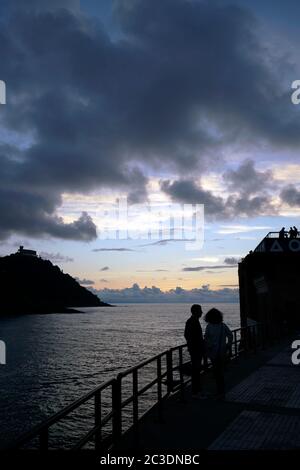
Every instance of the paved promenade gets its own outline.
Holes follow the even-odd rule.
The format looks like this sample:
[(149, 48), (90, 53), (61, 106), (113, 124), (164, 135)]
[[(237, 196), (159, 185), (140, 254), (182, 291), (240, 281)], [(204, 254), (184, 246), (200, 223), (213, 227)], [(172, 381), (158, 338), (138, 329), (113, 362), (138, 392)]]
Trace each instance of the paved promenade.
[[(191, 450), (273, 450), (300, 449), (300, 366), (293, 365), (291, 361), (291, 340), (276, 347), (237, 359), (228, 365), (226, 373), (227, 392), (225, 401), (219, 401), (213, 398), (198, 401), (192, 398), (190, 388), (187, 389), (185, 403), (180, 402), (177, 394), (166, 400), (163, 423), (158, 422), (155, 410), (148, 413), (140, 423), (140, 436), (138, 444), (131, 432), (124, 436), (120, 448), (129, 450), (138, 448), (142, 451)], [(204, 389), (208, 392), (213, 392), (214, 384), (210, 373), (204, 378)]]

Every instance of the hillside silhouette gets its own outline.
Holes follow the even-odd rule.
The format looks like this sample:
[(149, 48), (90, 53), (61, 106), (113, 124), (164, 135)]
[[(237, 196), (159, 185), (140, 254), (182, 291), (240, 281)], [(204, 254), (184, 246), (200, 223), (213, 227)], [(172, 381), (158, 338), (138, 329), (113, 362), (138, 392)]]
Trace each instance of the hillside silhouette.
[(18, 253), (3, 257), (0, 257), (0, 283), (1, 287), (0, 306), (0, 315), (15, 313), (51, 313), (76, 312), (72, 307), (85, 307), (106, 306), (110, 305), (103, 302), (94, 294), (81, 285), (73, 278), (68, 274), (63, 273), (59, 267), (54, 265), (49, 261), (36, 256), (24, 256)]

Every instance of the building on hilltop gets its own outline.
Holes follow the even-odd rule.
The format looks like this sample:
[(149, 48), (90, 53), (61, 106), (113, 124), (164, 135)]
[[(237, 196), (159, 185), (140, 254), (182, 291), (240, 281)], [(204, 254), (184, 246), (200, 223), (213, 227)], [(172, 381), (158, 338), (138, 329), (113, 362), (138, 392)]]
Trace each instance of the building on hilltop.
[(22, 246), (20, 246), (18, 251), (17, 252), (18, 255), (27, 256), (37, 256), (37, 252), (34, 250), (24, 249), (24, 247)]

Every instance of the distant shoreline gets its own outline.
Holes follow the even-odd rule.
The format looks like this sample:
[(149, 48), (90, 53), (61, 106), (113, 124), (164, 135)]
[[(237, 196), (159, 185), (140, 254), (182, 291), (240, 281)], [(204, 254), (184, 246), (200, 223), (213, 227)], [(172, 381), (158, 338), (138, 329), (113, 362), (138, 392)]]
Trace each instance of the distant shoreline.
[[(133, 305), (186, 305), (195, 303), (194, 301), (176, 302), (134, 302), (118, 302), (111, 304), (104, 302), (100, 305), (89, 306), (79, 307), (64, 307), (52, 309), (43, 310), (43, 309), (23, 311), (17, 310), (19, 311), (13, 310), (9, 311), (9, 309), (2, 308), (2, 313), (0, 313), (0, 319), (3, 318), (31, 315), (42, 315), (65, 314), (86, 314), (90, 313), (88, 309), (92, 308), (95, 309), (103, 307), (116, 307), (120, 306), (129, 308)], [(197, 302), (203, 305), (213, 305), (230, 304), (239, 305), (239, 302), (225, 302), (215, 301), (207, 302), (199, 301)]]
[(37, 315), (60, 314), (81, 314), (88, 313), (80, 309), (90, 308), (105, 307), (114, 307), (114, 305), (103, 302), (101, 305), (93, 306), (86, 306), (75, 308), (77, 307), (68, 307), (48, 308), (43, 310), (42, 308), (36, 309), (22, 310), (18, 310), (6, 308), (1, 309), (4, 313), (0, 313), (0, 317), (20, 316), (25, 315)]
[(195, 303), (204, 304), (234, 304), (238, 305), (240, 301), (215, 301), (189, 300), (191, 301), (185, 300), (187, 301), (180, 301), (174, 302), (168, 301), (162, 302), (154, 301), (148, 302), (142, 301), (144, 302), (134, 301), (130, 301), (114, 302), (113, 306), (123, 305), (133, 305), (138, 304), (143, 305), (162, 304), (168, 304), (166, 305), (175, 304), (173, 305), (182, 304), (191, 304)]

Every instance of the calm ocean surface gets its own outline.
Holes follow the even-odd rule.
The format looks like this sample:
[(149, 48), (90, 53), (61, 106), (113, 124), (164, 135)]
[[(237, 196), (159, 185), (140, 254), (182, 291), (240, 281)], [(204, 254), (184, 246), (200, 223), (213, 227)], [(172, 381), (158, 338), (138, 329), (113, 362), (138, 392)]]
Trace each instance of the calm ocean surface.
[[(0, 367), (1, 396), (0, 401), (0, 447), (59, 410), (99, 384), (115, 376), (118, 372), (171, 347), (184, 343), (183, 331), (185, 322), (189, 315), (190, 304), (129, 304), (108, 308), (87, 308), (83, 314), (66, 314), (32, 315), (0, 319), (0, 339), (6, 341), (7, 353), (7, 365)], [(224, 320), (232, 328), (239, 327), (239, 304), (216, 304), (224, 314)], [(203, 304), (204, 313), (211, 308), (212, 304)], [(72, 429), (72, 419), (67, 425)]]

